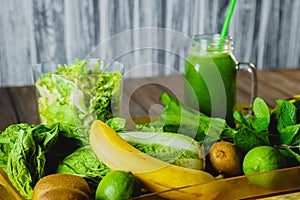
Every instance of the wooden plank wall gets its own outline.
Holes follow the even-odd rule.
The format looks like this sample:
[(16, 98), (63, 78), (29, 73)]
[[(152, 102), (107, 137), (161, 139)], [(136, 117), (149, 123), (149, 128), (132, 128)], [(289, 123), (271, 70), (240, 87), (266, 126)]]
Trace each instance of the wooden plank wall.
[[(32, 81), (30, 66), (35, 63), (55, 58), (84, 58), (88, 56), (98, 56), (104, 59), (114, 59), (123, 62), (127, 67), (127, 76), (131, 77), (159, 75), (183, 72), (183, 63), (188, 44), (188, 39), (192, 34), (211, 33), (220, 33), (225, 16), (229, 0), (93, 0), (0, 0), (1, 9), (0, 16), (0, 86), (31, 85)], [(229, 29), (229, 33), (234, 39), (234, 54), (239, 61), (253, 62), (260, 69), (296, 68), (300, 66), (300, 0), (238, 0), (236, 6)]]

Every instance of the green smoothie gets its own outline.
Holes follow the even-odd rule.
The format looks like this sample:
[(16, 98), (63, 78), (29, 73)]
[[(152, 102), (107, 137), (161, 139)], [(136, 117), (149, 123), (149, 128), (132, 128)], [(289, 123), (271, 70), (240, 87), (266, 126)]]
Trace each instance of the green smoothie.
[(231, 53), (225, 51), (217, 52), (215, 51), (202, 54), (196, 51), (191, 51), (186, 59), (185, 66), (185, 103), (190, 106), (209, 116), (225, 118), (227, 122), (230, 126), (234, 126), (233, 112), (234, 112), (236, 100), (236, 82), (237, 62)]

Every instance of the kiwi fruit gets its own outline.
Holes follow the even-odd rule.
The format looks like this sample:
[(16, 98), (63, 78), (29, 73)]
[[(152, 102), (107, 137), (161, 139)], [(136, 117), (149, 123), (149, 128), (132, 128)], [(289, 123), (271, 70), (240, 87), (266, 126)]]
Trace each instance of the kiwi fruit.
[(91, 198), (86, 194), (83, 192), (76, 189), (64, 188), (56, 188), (54, 189), (48, 190), (40, 195), (38, 199), (41, 200), (52, 200), (56, 199), (63, 200), (69, 200), (73, 199), (80, 200), (87, 200)]
[(212, 145), (212, 147), (211, 147), (208, 155), (211, 166), (219, 173), (223, 174), (226, 176), (235, 176), (243, 174), (242, 169), (242, 162), (243, 157), (241, 152), (233, 143), (225, 141), (219, 141)]
[[(90, 188), (88, 184), (84, 178), (75, 175), (67, 174), (52, 174), (44, 177), (39, 180), (35, 186), (33, 191), (32, 200), (43, 200), (56, 199), (60, 199), (65, 200), (63, 199), (89, 200), (91, 196), (91, 193)], [(60, 198), (55, 198), (58, 197)]]

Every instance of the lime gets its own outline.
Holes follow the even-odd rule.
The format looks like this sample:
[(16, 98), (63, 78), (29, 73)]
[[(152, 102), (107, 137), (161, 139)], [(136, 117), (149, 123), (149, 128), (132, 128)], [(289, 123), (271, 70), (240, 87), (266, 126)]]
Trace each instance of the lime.
[[(285, 177), (280, 176), (280, 173), (275, 171), (270, 171), (280, 169), (285, 167), (286, 161), (285, 157), (281, 154), (279, 150), (273, 147), (269, 146), (260, 146), (252, 149), (247, 153), (244, 159), (243, 164), (243, 171), (245, 175), (248, 175), (247, 178), (252, 184), (263, 187), (271, 189), (279, 188), (282, 181)], [(255, 174), (257, 175), (250, 175), (248, 174)], [(269, 173), (262, 173), (267, 172)], [(256, 173), (261, 173), (257, 174)]]
[(118, 170), (114, 171), (111, 171), (102, 179), (98, 185), (96, 192), (95, 199), (98, 200), (121, 200), (130, 198), (138, 195), (141, 194), (141, 186), (139, 182), (131, 172), (127, 172)]

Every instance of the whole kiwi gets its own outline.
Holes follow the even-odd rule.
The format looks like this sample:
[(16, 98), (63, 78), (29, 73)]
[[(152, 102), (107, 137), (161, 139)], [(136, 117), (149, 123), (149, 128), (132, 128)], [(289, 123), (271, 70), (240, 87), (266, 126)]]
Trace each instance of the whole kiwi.
[(32, 200), (43, 200), (58, 199), (65, 200), (69, 199), (80, 200), (89, 200), (91, 196), (91, 192), (88, 184), (85, 180), (84, 178), (75, 175), (65, 174), (52, 174), (44, 177), (39, 180), (35, 186), (33, 191)]
[(234, 176), (241, 175), (242, 173), (242, 161), (243, 157), (241, 152), (233, 143), (225, 141), (219, 141), (212, 145), (208, 154), (210, 162), (213, 168), (219, 173), (221, 173), (227, 176)]

